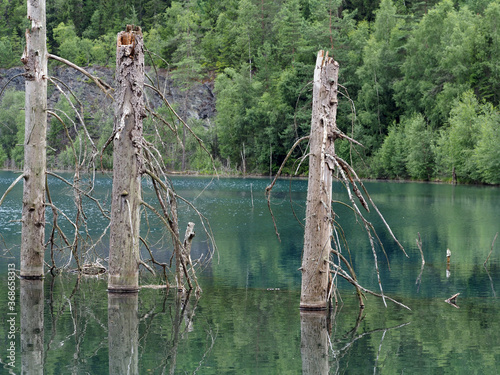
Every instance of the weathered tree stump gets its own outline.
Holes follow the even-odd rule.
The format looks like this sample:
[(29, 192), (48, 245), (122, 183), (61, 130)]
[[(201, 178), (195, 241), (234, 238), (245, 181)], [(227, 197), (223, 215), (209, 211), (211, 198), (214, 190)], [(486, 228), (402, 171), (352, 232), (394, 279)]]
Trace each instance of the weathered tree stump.
[(26, 46), (21, 59), (25, 67), (25, 128), (24, 151), (24, 178), (21, 245), (20, 277), (34, 279), (43, 277), (45, 217), (45, 189), (46, 167), (47, 93), (47, 61), (45, 0), (28, 0), (27, 5), (27, 16), (31, 23), (31, 28), (26, 31)]
[(326, 155), (335, 155), (334, 146), (336, 123), (338, 63), (321, 50), (317, 57), (316, 66), (314, 74), (313, 101), (310, 141), (309, 170), (304, 247), (302, 263), (302, 279), (300, 308), (309, 310), (326, 309), (328, 305), (329, 258), (331, 249), (332, 217), (331, 203), (333, 166), (329, 165)]
[(139, 263), (139, 242), (141, 191), (141, 177), (143, 172), (142, 147), (143, 126), (142, 122), (145, 115), (143, 96), (144, 76), (144, 63), (143, 38), (140, 28), (128, 25), (127, 30), (119, 33), (117, 37), (116, 80), (114, 133), (113, 174), (110, 239), (108, 290), (112, 292), (136, 292), (139, 288), (138, 279)]

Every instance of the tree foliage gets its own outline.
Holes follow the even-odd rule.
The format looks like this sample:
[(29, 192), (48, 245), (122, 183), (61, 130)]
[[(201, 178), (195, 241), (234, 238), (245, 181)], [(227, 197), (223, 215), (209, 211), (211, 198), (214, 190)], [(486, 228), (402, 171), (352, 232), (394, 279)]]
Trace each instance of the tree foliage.
[[(492, 143), (496, 136), (500, 86), (500, 0), (429, 0), (424, 2), (408, 0), (353, 1), (297, 0), (284, 1), (258, 0), (205, 0), (171, 1), (154, 0), (123, 2), (114, 1), (57, 0), (49, 5), (48, 16), (49, 50), (81, 65), (114, 66), (115, 35), (128, 22), (142, 25), (147, 47), (152, 53), (146, 62), (169, 70), (177, 85), (186, 91), (183, 101), (188, 100), (190, 88), (203, 82), (215, 80), (217, 116), (199, 130), (214, 158), (228, 169), (257, 173), (267, 173), (276, 169), (296, 139), (308, 133), (310, 118), (310, 83), (314, 66), (314, 56), (319, 49), (328, 49), (340, 65), (339, 90), (350, 100), (340, 99), (338, 127), (364, 144), (354, 152), (346, 143), (339, 147), (340, 156), (352, 158), (365, 177), (432, 179), (450, 179), (454, 166), (463, 181), (493, 183), (499, 180), (498, 169), (491, 160), (499, 148)], [(19, 1), (2, 1), (0, 5), (0, 67), (6, 68), (18, 65), (24, 44), (25, 4)], [(391, 153), (402, 147), (401, 136), (414, 150), (391, 159)], [(1, 143), (7, 158), (12, 159), (12, 144)], [(475, 140), (474, 146), (457, 141), (470, 136)], [(447, 135), (457, 136), (456, 144), (451, 145)], [(463, 106), (471, 107), (467, 121)], [(474, 127), (458, 126), (470, 120)], [(298, 151), (291, 163), (299, 157)]]

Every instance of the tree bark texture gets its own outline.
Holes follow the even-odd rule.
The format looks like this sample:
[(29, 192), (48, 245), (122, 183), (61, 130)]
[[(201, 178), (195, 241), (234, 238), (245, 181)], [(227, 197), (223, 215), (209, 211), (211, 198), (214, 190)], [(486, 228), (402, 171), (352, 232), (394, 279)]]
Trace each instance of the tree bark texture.
[(21, 352), (22, 374), (44, 374), (44, 287), (44, 280), (31, 280), (21, 279), (20, 284), (21, 327)]
[(47, 60), (45, 0), (29, 0), (27, 4), (27, 16), (31, 23), (30, 29), (26, 30), (26, 46), (21, 59), (25, 67), (25, 128), (24, 151), (24, 181), (22, 219), (21, 252), (21, 277), (30, 278), (43, 278), (44, 241), (45, 221), (45, 176), (46, 170), (47, 88)]
[(138, 375), (138, 352), (139, 332), (138, 327), (139, 323), (138, 310), (138, 293), (128, 294), (121, 294), (113, 293), (108, 295), (108, 330), (109, 352), (109, 375), (121, 375), (125, 374)]
[(302, 265), (302, 279), (300, 309), (326, 309), (328, 305), (327, 297), (328, 293), (329, 269), (328, 261), (331, 249), (332, 211), (331, 212), (332, 175), (333, 167), (328, 161), (327, 155), (334, 155), (334, 144), (336, 125), (337, 93), (338, 64), (323, 51), (319, 51), (317, 58), (314, 76), (312, 117), (311, 126), (308, 186), (304, 246)]
[(117, 41), (116, 80), (114, 132), (113, 175), (110, 239), (108, 290), (113, 292), (131, 292), (138, 291), (139, 242), (141, 192), (143, 119), (145, 115), (143, 96), (144, 76), (144, 60), (143, 39), (141, 31), (138, 27), (127, 26), (127, 30), (118, 34)]

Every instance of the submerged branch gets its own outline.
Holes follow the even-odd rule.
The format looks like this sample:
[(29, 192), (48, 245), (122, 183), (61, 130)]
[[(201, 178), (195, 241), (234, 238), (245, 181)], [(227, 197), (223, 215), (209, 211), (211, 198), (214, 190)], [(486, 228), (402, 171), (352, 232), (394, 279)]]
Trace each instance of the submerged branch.
[(290, 157), (292, 153), (295, 149), (301, 142), (310, 138), (308, 135), (297, 140), (289, 151), (281, 165), (273, 180), (271, 184), (267, 186), (265, 190), (268, 207), (271, 215), (276, 235), (279, 241), (281, 242), (280, 236), (278, 231), (276, 222), (275, 217), (272, 210), (270, 201), (271, 191), (280, 175), (284, 166)]
[[(486, 259), (484, 263), (483, 264), (484, 267), (486, 267), (486, 265), (492, 253), (494, 246), (495, 243), (499, 233), (497, 232), (495, 235), (491, 245), (491, 248), (489, 254)], [(0, 203), (1, 205), (1, 200)]]
[(342, 269), (338, 266), (334, 264), (334, 268), (338, 271), (338, 274), (349, 282), (356, 287), (365, 292), (380, 298), (385, 298), (398, 305), (405, 308), (406, 309), (411, 311), (411, 308), (410, 308), (402, 303), (386, 295), (380, 294), (372, 291), (362, 286), (349, 275)]
[(418, 289), (420, 287), (421, 279), (425, 264), (424, 253), (423, 255), (422, 245), (422, 241), (420, 235), (420, 233), (418, 233), (418, 237), (416, 240), (417, 246), (419, 249), (421, 255), (422, 261), (421, 270), (419, 276), (417, 277), (416, 284), (418, 285)]

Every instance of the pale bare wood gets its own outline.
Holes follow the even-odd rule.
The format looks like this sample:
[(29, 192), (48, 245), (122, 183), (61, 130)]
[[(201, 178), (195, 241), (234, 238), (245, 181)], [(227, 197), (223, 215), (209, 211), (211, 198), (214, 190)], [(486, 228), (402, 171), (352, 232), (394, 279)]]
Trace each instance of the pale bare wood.
[(21, 59), (25, 68), (25, 128), (24, 151), (24, 180), (22, 218), (21, 249), (21, 268), (20, 275), (24, 278), (42, 278), (44, 273), (44, 254), (45, 246), (44, 242), (45, 224), (45, 183), (46, 161), (47, 99), (47, 64), (45, 0), (28, 0), (27, 5), (27, 16), (30, 21), (30, 28), (26, 32), (26, 46)]
[(105, 81), (98, 77), (93, 75), (81, 67), (73, 63), (72, 62), (61, 57), (53, 54), (48, 54), (48, 58), (61, 62), (76, 70), (80, 72), (92, 80), (108, 97), (112, 99), (114, 98), (110, 95), (110, 91), (113, 91), (113, 88), (105, 82)]
[(142, 32), (138, 29), (129, 30), (127, 26), (127, 31), (120, 32), (117, 37), (116, 77), (117, 83), (117, 89), (115, 93), (115, 116), (113, 146), (113, 186), (112, 190), (109, 265), (108, 290), (114, 292), (124, 292), (137, 291), (139, 287), (139, 266), (141, 262), (139, 252), (140, 206), (142, 202), (141, 195), (141, 178), (143, 170), (142, 155), (143, 126), (142, 121), (145, 115), (143, 95), (144, 79), (144, 57)]
[(300, 309), (324, 309), (328, 308), (329, 274), (329, 258), (331, 250), (332, 214), (330, 205), (332, 192), (332, 169), (325, 157), (326, 153), (334, 154), (334, 145), (336, 124), (338, 63), (331, 58), (323, 51), (319, 51), (314, 72), (313, 97), (310, 142), (309, 171), (303, 256), (302, 261), (302, 277)]
[(484, 263), (483, 264), (484, 268), (485, 267), (492, 253), (494, 246), (495, 243), (498, 236), (498, 232), (497, 232), (494, 237), (493, 241), (492, 242), (490, 251)]
[(457, 293), (455, 294), (449, 298), (444, 301), (447, 303), (448, 303), (457, 308), (459, 308), (460, 307), (456, 304), (457, 302), (457, 298), (460, 294), (461, 293)]

